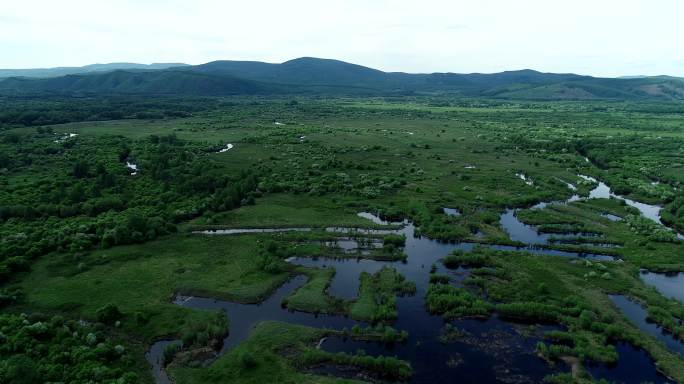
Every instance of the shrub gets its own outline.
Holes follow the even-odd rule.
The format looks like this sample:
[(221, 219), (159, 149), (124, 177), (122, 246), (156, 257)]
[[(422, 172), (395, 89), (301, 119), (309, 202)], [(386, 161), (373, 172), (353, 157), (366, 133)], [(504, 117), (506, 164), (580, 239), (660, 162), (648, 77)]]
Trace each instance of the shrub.
[(247, 370), (256, 367), (259, 363), (251, 352), (243, 349), (238, 352), (237, 356), (237, 360), (242, 368)]
[(443, 259), (443, 263), (447, 268), (454, 269), (463, 266), (463, 267), (478, 268), (487, 266), (491, 266), (491, 259), (488, 254), (479, 253), (475, 251), (467, 253), (457, 250), (450, 255)]
[(96, 317), (97, 321), (103, 323), (108, 324), (112, 324), (121, 318), (122, 314), (116, 305), (111, 303), (107, 303), (104, 307), (99, 308), (96, 312)]
[(448, 275), (443, 275), (431, 274), (430, 277), (429, 283), (432, 284), (448, 284), (450, 280)]

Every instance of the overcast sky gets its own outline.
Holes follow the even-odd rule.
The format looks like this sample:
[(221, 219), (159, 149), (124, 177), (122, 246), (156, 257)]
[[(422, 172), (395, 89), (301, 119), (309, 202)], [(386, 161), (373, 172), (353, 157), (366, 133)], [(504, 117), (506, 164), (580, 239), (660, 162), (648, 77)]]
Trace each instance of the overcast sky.
[(249, 0), (241, 1), (201, 0), (0, 0), (0, 68), (25, 68), (80, 65), (110, 62), (181, 62), (196, 64), (222, 59), (279, 62), (302, 56), (310, 56), (339, 59), (389, 71), (422, 72), (491, 72), (528, 68), (551, 72), (568, 72), (604, 76), (671, 74), (684, 77), (684, 0), (414, 0), (282, 1)]

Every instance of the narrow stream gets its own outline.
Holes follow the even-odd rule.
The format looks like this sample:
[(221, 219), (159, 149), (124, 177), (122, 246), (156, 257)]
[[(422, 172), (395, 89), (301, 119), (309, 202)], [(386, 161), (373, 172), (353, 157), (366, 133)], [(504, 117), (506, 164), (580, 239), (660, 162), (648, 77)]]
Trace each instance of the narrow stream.
[(610, 299), (630, 321), (642, 331), (653, 336), (658, 340), (662, 342), (672, 351), (684, 357), (684, 343), (676, 339), (669, 333), (664, 330), (658, 325), (647, 320), (648, 316), (647, 310), (637, 303), (621, 295), (611, 295)]

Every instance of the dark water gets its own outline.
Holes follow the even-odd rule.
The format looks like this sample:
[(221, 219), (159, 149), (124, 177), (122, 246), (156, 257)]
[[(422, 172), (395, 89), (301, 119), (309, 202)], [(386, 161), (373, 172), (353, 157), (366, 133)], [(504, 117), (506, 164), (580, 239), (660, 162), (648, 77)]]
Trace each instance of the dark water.
[(344, 317), (338, 316), (314, 315), (308, 313), (289, 311), (282, 308), (282, 300), (288, 296), (305, 283), (307, 279), (303, 276), (297, 276), (285, 283), (266, 300), (259, 304), (242, 304), (209, 298), (176, 296), (174, 303), (183, 307), (204, 310), (220, 310), (225, 312), (229, 319), (229, 335), (224, 339), (222, 348), (218, 354), (225, 353), (246, 339), (249, 335), (251, 330), (257, 323), (267, 320), (280, 321), (316, 327), (329, 327), (339, 329), (346, 327), (351, 328), (356, 322)]
[(665, 297), (672, 298), (684, 303), (684, 272), (668, 273), (658, 273), (642, 270), (640, 273), (640, 277), (644, 283), (653, 286)]
[[(511, 240), (521, 242), (528, 245), (528, 247), (538, 245), (545, 245), (567, 241), (571, 241), (574, 239), (590, 237), (598, 237), (598, 235), (593, 233), (581, 233), (583, 232), (562, 234), (556, 233), (539, 233), (536, 226), (526, 224), (519, 220), (516, 215), (516, 210), (512, 209), (507, 209), (500, 217), (500, 225), (506, 232)], [(577, 245), (587, 245), (595, 247), (612, 248), (617, 246), (616, 244), (600, 243), (580, 243)], [(599, 255), (592, 254), (590, 258), (608, 260), (612, 260), (612, 257), (599, 257)], [(553, 251), (544, 249), (543, 253), (553, 254)], [(571, 255), (576, 257), (576, 254)]]
[(611, 295), (610, 299), (630, 321), (642, 331), (651, 335), (665, 344), (667, 348), (674, 352), (684, 356), (684, 343), (676, 339), (670, 334), (663, 330), (661, 327), (654, 323), (647, 321), (648, 312), (641, 305), (628, 299), (627, 297), (619, 295)]
[[(460, 368), (453, 368), (454, 372), (481, 376), (483, 382), (500, 382), (502, 377), (513, 374), (511, 370), (492, 363), (509, 351), (515, 351), (506, 355), (510, 364), (515, 364), (515, 375), (529, 374), (523, 382), (537, 382), (544, 376), (552, 372), (545, 362), (534, 356), (534, 346), (539, 338), (528, 340), (521, 336), (514, 337), (514, 327), (497, 319), (491, 319), (485, 322), (463, 321), (458, 326), (467, 326), (474, 336), (469, 337), (470, 343), (456, 343), (445, 347), (437, 339), (445, 322), (438, 316), (433, 316), (426, 312), (423, 299), (427, 289), (432, 265), (456, 249), (471, 250), (476, 244), (437, 242), (424, 237), (414, 237), (414, 225), (408, 223), (400, 230), (372, 230), (368, 232), (395, 233), (405, 234), (407, 238), (404, 251), (408, 255), (406, 262), (387, 262), (363, 259), (291, 258), (287, 262), (310, 267), (333, 267), (337, 270), (329, 289), (331, 295), (352, 300), (358, 296), (359, 275), (364, 271), (373, 273), (388, 265), (393, 266), (409, 280), (416, 283), (417, 292), (413, 296), (396, 298), (399, 315), (394, 327), (409, 332), (409, 339), (406, 344), (390, 347), (375, 345), (377, 352), (381, 346), (385, 353), (401, 355), (416, 364), (414, 382), (446, 382), (449, 374), (432, 376), (431, 360), (424, 357), (427, 352), (444, 359), (439, 367), (449, 371), (446, 358), (458, 360), (459, 356), (468, 357), (467, 364), (459, 364)], [(263, 320), (276, 320), (316, 327), (350, 328), (358, 322), (339, 316), (315, 316), (311, 314), (287, 311), (281, 308), (282, 300), (305, 282), (305, 278), (300, 276), (283, 285), (268, 299), (258, 305), (245, 305), (207, 298), (189, 297), (176, 297), (173, 303), (189, 308), (225, 311), (230, 319), (229, 335), (224, 341), (222, 349), (219, 353), (223, 353), (246, 339), (254, 325)], [(438, 263), (438, 272), (448, 273), (456, 284), (468, 274), (463, 270), (449, 271)], [(480, 339), (488, 331), (502, 333), (496, 348)], [(327, 229), (337, 233), (347, 233), (345, 228)], [(150, 354), (164, 352), (155, 345)], [(473, 361), (479, 361), (478, 366), (468, 367)], [(497, 246), (506, 249), (516, 249), (515, 247)], [(508, 345), (511, 340), (516, 341)], [(154, 355), (150, 360), (154, 362)]]
[(646, 351), (635, 347), (627, 343), (619, 343), (615, 346), (620, 360), (615, 365), (587, 364), (586, 367), (590, 374), (597, 379), (610, 377), (611, 381), (617, 384), (626, 384), (638, 382), (663, 383), (671, 383), (668, 379), (657, 370), (652, 360)]
[(411, 382), (418, 383), (448, 383), (452, 382), (493, 383), (497, 382), (538, 383), (547, 375), (568, 370), (565, 366), (553, 368), (543, 362), (533, 353), (540, 334), (547, 328), (511, 325), (494, 317), (487, 320), (462, 320), (450, 322), (461, 334), (452, 341), (440, 341), (439, 336), (445, 324), (439, 317), (423, 318), (418, 319), (413, 318), (408, 320), (427, 322), (421, 329), (428, 331), (417, 335), (412, 334), (406, 343), (394, 345), (337, 338), (327, 338), (321, 345), (322, 349), (331, 352), (341, 351), (352, 354), (360, 350), (371, 356), (389, 355), (410, 361), (414, 372)]
[[(416, 230), (411, 223), (404, 221), (401, 229), (363, 229), (334, 227), (324, 228), (327, 232), (346, 235), (357, 233), (375, 235), (393, 233), (404, 234), (407, 239), (404, 252), (409, 256), (405, 262), (389, 262), (369, 260), (290, 258), (288, 262), (311, 267), (333, 267), (337, 270), (329, 289), (331, 295), (351, 300), (358, 296), (359, 274), (364, 271), (372, 273), (389, 264), (417, 285), (416, 295), (397, 298), (398, 318), (393, 326), (410, 334), (407, 343), (392, 345), (369, 343), (332, 338), (324, 341), (320, 346), (327, 351), (355, 352), (359, 348), (376, 355), (395, 355), (411, 362), (414, 372), (411, 383), (437, 383), (458, 381), (485, 383), (514, 382), (540, 382), (545, 375), (569, 369), (564, 364), (552, 368), (534, 354), (534, 348), (544, 328), (516, 325), (502, 321), (495, 317), (483, 321), (471, 320), (458, 320), (450, 323), (464, 333), (452, 343), (443, 343), (438, 339), (446, 322), (440, 317), (431, 315), (426, 311), (423, 298), (427, 289), (431, 267), (437, 263), (439, 273), (450, 273), (453, 284), (457, 284), (468, 274), (465, 270), (448, 271), (437, 262), (454, 250), (471, 250), (477, 245), (470, 243), (447, 243), (414, 236)], [(271, 297), (260, 304), (247, 305), (206, 298), (176, 296), (174, 303), (188, 308), (225, 311), (230, 319), (229, 333), (218, 356), (246, 339), (254, 325), (265, 320), (275, 320), (315, 327), (349, 328), (358, 323), (346, 317), (319, 315), (288, 311), (281, 307), (282, 300), (306, 282), (305, 278), (299, 275), (279, 288)], [(518, 221), (513, 210), (508, 210), (501, 216), (501, 223), (513, 240), (518, 240), (527, 246), (482, 245), (499, 250), (524, 250), (532, 253), (572, 257), (585, 257), (611, 261), (611, 256), (548, 250), (537, 247), (548, 243), (550, 235), (536, 233), (536, 229)], [(655, 374), (652, 362), (645, 357), (643, 352), (619, 346), (621, 361), (614, 367), (594, 366), (592, 372), (598, 377), (619, 382), (664, 381)], [(639, 327), (650, 333), (657, 333), (668, 345), (684, 349), (681, 343), (662, 333), (658, 327), (645, 322), (645, 311), (637, 304), (622, 300), (620, 296), (610, 298), (632, 319), (641, 319)], [(167, 383), (168, 379), (159, 363), (164, 347), (170, 341), (160, 341), (152, 346), (147, 356), (154, 369), (157, 383)], [(204, 234), (224, 235), (289, 231), (311, 231), (311, 228), (292, 228), (264, 229), (251, 228), (196, 232)], [(368, 213), (359, 214), (377, 224), (392, 224)], [(604, 197), (606, 188), (604, 183), (592, 191), (592, 197)]]
[[(454, 245), (440, 244), (424, 249), (420, 245), (431, 240), (415, 238), (407, 242), (408, 261), (391, 263), (369, 260), (290, 258), (287, 262), (312, 267), (335, 267), (336, 273), (329, 291), (331, 295), (351, 299), (357, 298), (360, 272), (374, 272), (388, 265), (393, 266), (408, 279), (416, 283), (417, 293), (412, 296), (397, 298), (399, 317), (393, 325), (396, 329), (409, 331), (409, 338), (405, 343), (388, 345), (329, 338), (321, 344), (323, 349), (334, 352), (340, 351), (354, 353), (360, 348), (374, 355), (395, 355), (411, 362), (415, 375), (410, 380), (414, 383), (449, 383), (456, 377), (486, 383), (495, 383), (507, 381), (530, 383), (540, 382), (545, 375), (567, 369), (564, 365), (553, 369), (535, 355), (535, 346), (545, 328), (517, 325), (506, 323), (494, 317), (483, 321), (469, 320), (451, 322), (466, 334), (455, 343), (443, 344), (438, 340), (445, 323), (442, 317), (429, 314), (425, 309), (423, 298), (428, 287), (431, 266), (453, 249)], [(232, 348), (247, 338), (252, 328), (260, 321), (275, 320), (315, 327), (342, 329), (364, 324), (339, 316), (316, 316), (306, 313), (288, 311), (281, 308), (282, 299), (306, 282), (301, 275), (291, 280), (276, 291), (269, 299), (258, 305), (245, 305), (207, 298), (177, 296), (173, 303), (188, 308), (225, 311), (230, 319), (230, 334), (225, 340), (220, 354)], [(458, 284), (468, 275), (465, 269), (448, 270), (440, 264), (436, 271), (450, 275), (454, 284)]]
[[(292, 258), (287, 262), (312, 267), (333, 267), (337, 270), (328, 291), (332, 295), (352, 300), (358, 296), (359, 274), (364, 271), (373, 273), (390, 264), (417, 286), (416, 295), (397, 298), (398, 318), (394, 325), (396, 329), (409, 331), (409, 341), (399, 345), (362, 344), (371, 353), (396, 355), (411, 362), (415, 373), (412, 382), (419, 383), (451, 382), (456, 377), (469, 378), (483, 383), (506, 382), (539, 382), (545, 375), (567, 369), (563, 364), (552, 369), (534, 354), (534, 348), (541, 335), (532, 328), (514, 325), (494, 318), (485, 321), (463, 320), (452, 322), (454, 326), (464, 330), (464, 337), (451, 344), (442, 344), (438, 339), (445, 323), (440, 316), (432, 316), (426, 311), (423, 299), (427, 289), (432, 265), (436, 263), (438, 272), (450, 274), (453, 284), (459, 284), (467, 275), (467, 271), (462, 269), (451, 271), (444, 268), (438, 261), (456, 249), (470, 250), (477, 245), (468, 243), (445, 243), (414, 236), (415, 229), (410, 222), (399, 230), (367, 230), (368, 233), (400, 233), (406, 235), (405, 252), (408, 256), (406, 262), (388, 262), (362, 259)], [(247, 305), (206, 298), (176, 296), (174, 303), (188, 308), (225, 311), (230, 320), (229, 334), (217, 356), (245, 340), (254, 326), (263, 320), (275, 320), (315, 327), (349, 328), (358, 323), (346, 317), (319, 315), (289, 311), (281, 308), (281, 301), (304, 283), (306, 278), (299, 276), (286, 283), (261, 304)], [(159, 366), (159, 359), (164, 347), (158, 343), (152, 347), (147, 359), (154, 365), (158, 383), (165, 383), (167, 379)], [(322, 344), (326, 350), (355, 352), (359, 345), (339, 339), (331, 339)], [(340, 228), (325, 229), (337, 233), (348, 233), (350, 229)], [(548, 250), (521, 248), (535, 253), (555, 253)], [(493, 245), (495, 249), (518, 250), (516, 247)], [(561, 256), (579, 256), (569, 252), (554, 251)]]
[(518, 219), (516, 215), (516, 210), (508, 209), (500, 217), (500, 225), (507, 233), (510, 239), (528, 244), (548, 244), (549, 234), (540, 234), (534, 226), (525, 224)]

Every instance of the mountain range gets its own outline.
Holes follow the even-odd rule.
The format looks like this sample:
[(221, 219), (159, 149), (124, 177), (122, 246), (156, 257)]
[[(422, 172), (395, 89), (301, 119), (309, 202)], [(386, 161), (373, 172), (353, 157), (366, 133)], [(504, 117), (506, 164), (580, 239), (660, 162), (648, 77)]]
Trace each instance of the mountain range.
[(79, 67), (65, 67), (43, 68), (21, 69), (0, 69), (0, 78), (18, 77), (41, 78), (57, 77), (74, 74), (81, 74), (102, 72), (106, 72), (116, 70), (155, 70), (166, 69), (174, 67), (188, 66), (187, 64), (179, 63), (157, 63), (149, 64), (127, 63), (122, 63), (93, 64)]
[(277, 64), (253, 61), (216, 61), (194, 66), (179, 64), (159, 64), (145, 65), (128, 63), (91, 65), (87, 67), (20, 70), (0, 70), (0, 77), (14, 71), (13, 76), (0, 81), (0, 94), (21, 95), (185, 95), (199, 96), (312, 94), (333, 95), (372, 95), (379, 96), (419, 94), (512, 99), (545, 100), (577, 100), (600, 99), (637, 100), (684, 100), (684, 79), (669, 76), (616, 78), (602, 78), (572, 74), (543, 73), (531, 70), (509, 71), (491, 74), (473, 73), (469, 74), (443, 73), (417, 74), (398, 72), (387, 72), (337, 60), (304, 57)]

